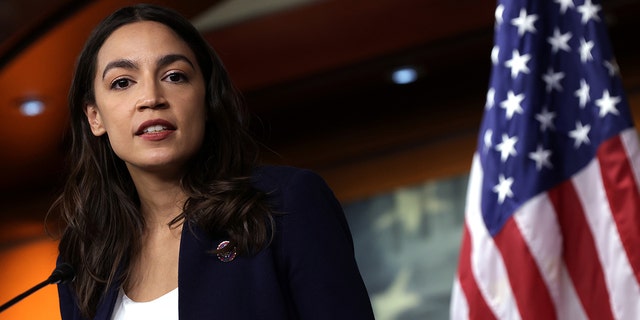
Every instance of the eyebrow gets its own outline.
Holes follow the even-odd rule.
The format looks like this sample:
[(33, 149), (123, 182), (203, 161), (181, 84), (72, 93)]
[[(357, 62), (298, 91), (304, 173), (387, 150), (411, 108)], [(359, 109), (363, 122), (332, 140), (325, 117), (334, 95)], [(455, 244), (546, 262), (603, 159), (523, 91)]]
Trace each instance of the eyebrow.
[(102, 76), (103, 80), (105, 77), (107, 72), (112, 69), (117, 68), (132, 69), (130, 70), (138, 69), (137, 65), (132, 61), (130, 60), (124, 59), (120, 59), (118, 60), (112, 61), (108, 63), (103, 71)]
[[(101, 77), (104, 79), (108, 71), (115, 68), (120, 68), (133, 70), (138, 69), (137, 65), (134, 61), (126, 59), (120, 59), (109, 62), (104, 69)], [(179, 54), (169, 54), (161, 57), (157, 62), (157, 67), (164, 67), (173, 63), (177, 61), (183, 61), (189, 64), (195, 71), (195, 66), (186, 56)]]
[(194, 64), (185, 56), (180, 54), (170, 54), (162, 57), (158, 60), (157, 65), (159, 67), (164, 67), (178, 61), (183, 61), (190, 65), (195, 71), (195, 68)]

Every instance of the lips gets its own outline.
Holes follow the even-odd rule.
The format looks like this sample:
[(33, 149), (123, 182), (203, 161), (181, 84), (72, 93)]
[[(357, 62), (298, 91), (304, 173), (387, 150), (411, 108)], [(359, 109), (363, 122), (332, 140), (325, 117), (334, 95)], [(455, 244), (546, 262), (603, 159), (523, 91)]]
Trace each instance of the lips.
[(176, 130), (176, 127), (168, 121), (161, 119), (154, 119), (156, 120), (151, 120), (143, 122), (138, 128), (135, 134), (139, 136), (146, 134), (156, 134), (168, 131), (172, 131)]

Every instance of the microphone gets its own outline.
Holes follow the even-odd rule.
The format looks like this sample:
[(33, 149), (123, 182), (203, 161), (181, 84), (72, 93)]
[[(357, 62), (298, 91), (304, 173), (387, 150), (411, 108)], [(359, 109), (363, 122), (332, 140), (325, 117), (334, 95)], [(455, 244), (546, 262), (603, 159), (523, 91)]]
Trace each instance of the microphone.
[(75, 271), (71, 265), (67, 263), (62, 263), (57, 266), (49, 277), (46, 281), (50, 284), (66, 283), (75, 280)]
[(67, 263), (62, 263), (56, 266), (56, 267), (48, 278), (30, 289), (12, 299), (1, 306), (0, 307), (0, 312), (4, 311), (16, 303), (20, 301), (33, 293), (49, 284), (53, 284), (66, 283), (75, 280), (75, 272), (72, 266)]

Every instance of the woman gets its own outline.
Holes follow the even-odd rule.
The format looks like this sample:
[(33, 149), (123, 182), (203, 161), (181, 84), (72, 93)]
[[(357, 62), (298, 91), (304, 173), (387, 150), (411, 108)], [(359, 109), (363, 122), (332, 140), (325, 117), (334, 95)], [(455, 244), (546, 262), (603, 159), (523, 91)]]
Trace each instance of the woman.
[(80, 55), (69, 96), (71, 117), (71, 169), (63, 192), (52, 207), (63, 215), (67, 225), (59, 246), (59, 263), (69, 263), (77, 271), (74, 282), (58, 285), (62, 319), (345, 319), (372, 319), (371, 306), (354, 258), (352, 239), (340, 205), (322, 179), (309, 171), (286, 167), (257, 166), (257, 147), (246, 129), (246, 115), (218, 57), (189, 22), (171, 10), (149, 5), (138, 5), (117, 10), (94, 30)]

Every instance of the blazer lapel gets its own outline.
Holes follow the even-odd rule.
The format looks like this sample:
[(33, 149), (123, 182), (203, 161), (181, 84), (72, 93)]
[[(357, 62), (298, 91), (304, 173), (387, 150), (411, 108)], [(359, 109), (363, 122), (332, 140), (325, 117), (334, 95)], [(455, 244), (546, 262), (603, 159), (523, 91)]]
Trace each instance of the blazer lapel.
[(196, 226), (185, 221), (182, 232), (180, 249), (178, 285), (179, 291), (179, 315), (181, 319), (206, 319), (208, 314), (215, 315), (215, 313), (209, 313), (206, 309), (213, 310), (215, 302), (206, 296), (212, 291), (211, 284), (211, 279), (216, 272), (215, 267), (215, 255), (209, 252), (215, 249), (214, 240)]
[(219, 258), (216, 254), (210, 253), (222, 242), (229, 239), (218, 237), (211, 237), (195, 226), (185, 222), (181, 239), (179, 267), (179, 314), (181, 319), (288, 319), (289, 305), (284, 299), (280, 280), (277, 273), (271, 248), (265, 248), (253, 256), (240, 255), (231, 259)]
[(115, 304), (121, 284), (119, 282), (113, 284), (101, 301), (98, 306), (94, 320), (110, 320), (114, 309)]

